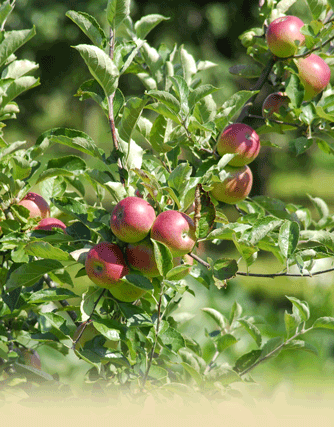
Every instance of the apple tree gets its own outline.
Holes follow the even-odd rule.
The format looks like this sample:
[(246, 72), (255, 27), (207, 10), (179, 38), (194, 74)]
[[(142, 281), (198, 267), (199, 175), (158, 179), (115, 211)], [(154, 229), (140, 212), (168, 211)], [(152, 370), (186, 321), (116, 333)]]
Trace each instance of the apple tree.
[[(332, 45), (334, 38), (332, 2), (307, 1), (312, 18), (306, 23), (288, 13), (294, 1), (260, 1), (257, 26), (239, 36), (250, 61), (231, 68), (233, 75), (257, 80), (251, 90), (239, 90), (219, 106), (214, 95), (221, 89), (201, 80), (214, 63), (196, 58), (181, 45), (152, 47), (146, 40), (147, 34), (168, 17), (156, 14), (144, 16), (134, 23), (131, 17), (129, 0), (108, 0), (105, 5), (105, 23), (84, 12), (69, 10), (67, 16), (87, 37), (87, 43), (74, 46), (78, 61), (84, 61), (91, 75), (77, 90), (81, 102), (96, 102), (110, 127), (110, 146), (105, 151), (87, 134), (78, 129), (54, 128), (44, 132), (31, 147), (23, 141), (6, 142), (4, 121), (19, 117), (19, 107), (15, 100), (23, 92), (41, 83), (33, 74), (39, 65), (25, 59), (18, 59), (15, 52), (35, 34), (35, 29), (5, 31), (6, 20), (14, 7), (14, 1), (7, 0), (0, 5), (1, 128), (0, 141), (0, 370), (1, 398), (5, 399), (8, 389), (21, 391), (27, 397), (41, 387), (50, 386), (62, 389), (63, 383), (45, 370), (37, 352), (41, 348), (50, 347), (69, 360), (74, 357), (84, 363), (82, 382), (89, 391), (96, 386), (134, 393), (145, 390), (157, 394), (196, 389), (212, 395), (228, 393), (237, 381), (250, 381), (252, 370), (284, 349), (316, 351), (302, 336), (315, 328), (334, 329), (334, 318), (329, 315), (311, 321), (309, 304), (292, 295), (287, 297), (292, 309), (284, 315), (285, 335), (266, 339), (258, 317), (235, 301), (228, 316), (211, 307), (203, 307), (203, 311), (215, 324), (215, 329), (206, 333), (214, 351), (204, 352), (200, 343), (179, 330), (182, 313), (176, 316), (180, 301), (189, 294), (196, 295), (196, 287), (219, 288), (222, 298), (233, 277), (311, 276), (324, 273), (317, 269), (317, 260), (333, 258), (333, 218), (325, 202), (315, 195), (311, 200), (319, 215), (315, 217), (307, 206), (259, 195), (253, 185), (252, 164), (263, 146), (278, 149), (267, 137), (271, 134), (292, 135), (289, 144), (296, 157), (315, 145), (327, 155), (333, 155), (334, 94), (330, 82), (330, 67), (333, 62)], [(207, 258), (199, 249), (204, 242), (217, 242), (232, 241), (238, 254), (237, 259), (220, 256), (216, 259)], [(253, 339), (253, 349), (242, 352), (232, 361), (221, 363), (227, 350), (238, 343), (240, 330)], [(281, 264), (281, 271), (251, 272), (260, 252), (266, 252)], [(142, 95), (125, 97), (118, 85), (126, 74), (133, 74), (142, 84)], [(262, 116), (253, 115), (252, 108), (265, 83), (271, 84), (272, 94), (263, 107)], [(238, 215), (236, 220), (229, 220), (225, 207), (233, 204)], [(68, 147), (68, 155), (56, 153), (58, 145)], [(93, 202), (86, 198), (88, 190), (96, 195)], [(248, 123), (250, 119), (257, 119), (256, 129)]]

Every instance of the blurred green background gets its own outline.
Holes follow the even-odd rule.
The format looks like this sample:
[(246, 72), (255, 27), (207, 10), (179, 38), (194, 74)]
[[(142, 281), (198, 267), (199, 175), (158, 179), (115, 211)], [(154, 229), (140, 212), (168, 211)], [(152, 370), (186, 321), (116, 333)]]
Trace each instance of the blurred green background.
[[(66, 127), (78, 129), (89, 134), (99, 146), (105, 147), (111, 143), (108, 125), (102, 113), (94, 103), (82, 102), (74, 96), (81, 83), (91, 77), (78, 52), (70, 46), (90, 42), (64, 14), (69, 10), (89, 12), (105, 27), (104, 10), (107, 2), (98, 0), (73, 1), (67, 0), (48, 2), (41, 0), (18, 0), (14, 11), (7, 23), (7, 29), (24, 29), (36, 25), (37, 35), (19, 51), (20, 58), (26, 58), (36, 61), (39, 65), (40, 86), (30, 91), (18, 100), (21, 111), (16, 121), (8, 122), (5, 132), (8, 141), (25, 140), (32, 145), (41, 133), (53, 127)], [(216, 62), (217, 67), (212, 68), (202, 77), (208, 82), (223, 89), (214, 95), (219, 105), (239, 89), (250, 89), (254, 81), (233, 77), (228, 70), (232, 65), (250, 61), (238, 37), (244, 31), (258, 25), (258, 9), (256, 1), (198, 2), (169, 0), (164, 2), (132, 1), (131, 15), (135, 21), (145, 14), (159, 13), (171, 19), (160, 24), (146, 39), (154, 46), (164, 43), (171, 47), (176, 43), (181, 44), (198, 59)], [(204, 324), (208, 330), (215, 327), (200, 309), (207, 306), (217, 308), (227, 316), (235, 300), (243, 306), (245, 315), (257, 314), (263, 316), (269, 325), (258, 325), (267, 339), (278, 334), (284, 335), (284, 310), (291, 312), (291, 306), (285, 295), (307, 300), (310, 306), (312, 319), (322, 316), (334, 316), (333, 273), (311, 279), (259, 279), (239, 277), (230, 281), (226, 290), (205, 289), (190, 280), (189, 284), (196, 293), (196, 298), (190, 295), (185, 297), (179, 309), (189, 312), (195, 317), (182, 325), (182, 330), (203, 344), (207, 353), (213, 352), (205, 336)], [(255, 178), (252, 195), (263, 194), (311, 207), (307, 194), (323, 198), (334, 212), (333, 157), (324, 154), (315, 146), (306, 153), (296, 158), (288, 150), (289, 135), (269, 136), (281, 148), (277, 149), (263, 147), (259, 156), (251, 165)], [(272, 393), (283, 382), (302, 394), (314, 393), (321, 395), (331, 390), (334, 376), (334, 334), (328, 331), (310, 332), (306, 339), (318, 348), (319, 356), (310, 353), (286, 351), (254, 370), (253, 376), (265, 393)], [(87, 365), (73, 356), (66, 360), (57, 352), (41, 347), (39, 351), (45, 369), (51, 373), (58, 372), (66, 382), (79, 377), (78, 370), (86, 371)], [(271, 257), (260, 255), (258, 260), (250, 269), (254, 272), (275, 272), (284, 268)], [(213, 257), (238, 257), (232, 245), (225, 243), (219, 246), (206, 245), (207, 254)], [(140, 94), (144, 87), (132, 76), (124, 76), (121, 82), (121, 89), (125, 95)], [(242, 350), (255, 348), (255, 344), (244, 335), (239, 344), (218, 361), (232, 362)], [(305, 2), (299, 0), (290, 11), (306, 21), (311, 19)], [(259, 113), (263, 99), (273, 90), (267, 84), (254, 109)], [(322, 269), (333, 265), (331, 261), (318, 262), (317, 269)], [(236, 211), (226, 207), (226, 214), (232, 221), (236, 216)], [(45, 153), (45, 156), (54, 156), (66, 149), (58, 145), (55, 152)]]

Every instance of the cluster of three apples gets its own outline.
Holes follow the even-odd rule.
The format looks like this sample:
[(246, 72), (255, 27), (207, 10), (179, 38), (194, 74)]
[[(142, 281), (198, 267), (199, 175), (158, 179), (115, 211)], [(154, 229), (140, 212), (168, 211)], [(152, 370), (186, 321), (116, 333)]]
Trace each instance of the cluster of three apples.
[(143, 295), (145, 291), (120, 280), (130, 272), (130, 268), (150, 278), (160, 276), (154, 253), (154, 247), (151, 238), (164, 244), (168, 247), (174, 258), (175, 264), (182, 263), (181, 259), (193, 249), (196, 241), (196, 233), (194, 221), (189, 215), (175, 210), (166, 210), (157, 215), (151, 204), (142, 198), (129, 196), (120, 201), (114, 208), (111, 214), (110, 223), (111, 230), (118, 240), (126, 244), (123, 250), (118, 244), (109, 242), (101, 242), (92, 247), (88, 253), (85, 264), (87, 275), (98, 286), (109, 289), (112, 294), (121, 301), (132, 301)]

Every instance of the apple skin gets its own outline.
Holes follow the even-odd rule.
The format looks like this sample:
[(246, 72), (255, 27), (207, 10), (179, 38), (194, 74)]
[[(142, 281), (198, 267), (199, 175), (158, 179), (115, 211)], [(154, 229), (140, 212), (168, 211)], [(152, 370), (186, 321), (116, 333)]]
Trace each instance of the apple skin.
[(280, 58), (286, 58), (295, 54), (298, 50), (298, 46), (294, 41), (299, 41), (300, 46), (305, 40), (305, 36), (299, 31), (304, 24), (304, 23), (299, 17), (287, 15), (287, 16), (278, 18), (271, 22), (268, 27), (266, 33), (266, 38), (267, 44), (271, 52), (276, 56)]
[(141, 198), (129, 196), (120, 201), (114, 208), (111, 215), (110, 224), (111, 230), (119, 240), (128, 243), (134, 243), (143, 240), (149, 233), (156, 216), (154, 209), (147, 201)]
[(191, 217), (184, 213), (173, 210), (169, 210), (160, 213), (154, 222), (151, 231), (151, 238), (165, 244), (170, 250), (174, 258), (175, 257), (182, 256), (190, 252), (193, 248), (196, 242), (196, 231), (194, 222)]
[(229, 173), (231, 176), (227, 178), (222, 182), (213, 184), (213, 188), (211, 191), (211, 193), (216, 200), (226, 203), (231, 204), (235, 204), (245, 199), (249, 194), (251, 190), (253, 181), (253, 177), (250, 169), (247, 165), (240, 168), (225, 167), (225, 171)]
[(262, 105), (262, 113), (263, 117), (268, 118), (272, 118), (275, 114), (279, 114), (280, 113), (280, 109), (281, 107), (286, 108), (288, 108), (289, 102), (290, 101), (288, 96), (284, 95), (284, 93), (282, 92), (276, 92), (268, 95), (265, 99)]
[(129, 273), (129, 270), (127, 266), (122, 252), (119, 246), (115, 244), (107, 242), (101, 242), (91, 248), (87, 255), (85, 266), (87, 274), (94, 284), (103, 288), (110, 289), (117, 284), (117, 283), (121, 278)]
[(27, 208), (30, 212), (30, 217), (32, 218), (39, 217), (44, 218), (48, 218), (50, 215), (50, 207), (49, 205), (43, 197), (38, 194), (31, 192), (29, 192), (18, 204), (23, 206)]
[(125, 254), (128, 265), (132, 268), (138, 270), (146, 276), (149, 277), (156, 277), (160, 276), (160, 275), (155, 259), (154, 253), (154, 249), (153, 245), (149, 239), (146, 239), (140, 242), (132, 243), (128, 244), (125, 250)]
[(66, 235), (66, 225), (60, 220), (56, 218), (48, 217), (50, 218), (43, 218), (35, 228), (35, 230), (41, 230), (52, 231), (53, 228), (59, 228), (63, 230)]
[(299, 72), (299, 76), (305, 90), (304, 100), (306, 101), (310, 100), (323, 90), (327, 86), (330, 81), (331, 73), (330, 68), (326, 62), (319, 56), (313, 53), (308, 56), (303, 58), (298, 59), (296, 63)]
[(253, 128), (243, 123), (234, 123), (229, 125), (223, 130), (218, 139), (217, 148), (218, 153), (222, 156), (227, 153), (236, 154), (236, 155), (229, 163), (229, 165), (237, 167), (246, 165), (253, 161), (258, 156), (260, 149), (260, 140), (259, 136)]
[(120, 281), (116, 286), (109, 290), (112, 295), (120, 301), (125, 302), (133, 302), (143, 296), (146, 292), (145, 290), (137, 287), (128, 282)]

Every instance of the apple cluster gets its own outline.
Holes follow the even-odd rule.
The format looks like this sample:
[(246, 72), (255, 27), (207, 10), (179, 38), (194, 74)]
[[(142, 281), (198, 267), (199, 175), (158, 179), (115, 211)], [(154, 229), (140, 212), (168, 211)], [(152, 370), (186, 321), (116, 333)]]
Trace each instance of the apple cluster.
[[(266, 32), (266, 41), (269, 49), (277, 58), (289, 58), (296, 54), (298, 47), (302, 45), (305, 41), (305, 37), (300, 30), (304, 26), (304, 22), (299, 18), (295, 16), (285, 16), (273, 20), (269, 25)], [(312, 53), (307, 56), (296, 59), (296, 65), (298, 70), (298, 74), (305, 91), (304, 100), (309, 101), (322, 91), (323, 91), (328, 84), (331, 76), (330, 69), (327, 63), (318, 55)]]
[(219, 155), (222, 156), (226, 154), (234, 154), (234, 156), (225, 168), (227, 175), (224, 179), (219, 182), (215, 182), (211, 191), (212, 196), (219, 201), (230, 204), (235, 204), (245, 199), (249, 194), (251, 190), (253, 182), (253, 176), (248, 164), (252, 162), (258, 155), (261, 147), (259, 136), (253, 128), (246, 124), (242, 123), (234, 123), (227, 126), (221, 133), (218, 139), (216, 148)]
[[(192, 264), (192, 257), (185, 258), (195, 245), (196, 239), (196, 231), (193, 219), (187, 214), (174, 210), (163, 211), (157, 215), (154, 209), (149, 202), (140, 197), (130, 196), (120, 201), (112, 210), (110, 221), (111, 231), (123, 245), (107, 242), (101, 242), (92, 247), (88, 253), (85, 263), (86, 272), (90, 279), (98, 286), (108, 289), (118, 300), (131, 302), (143, 295), (145, 291), (121, 280), (132, 269), (139, 272), (149, 278), (158, 277), (160, 273), (155, 260), (153, 244), (151, 238), (162, 243), (168, 247), (173, 257), (175, 266), (179, 265), (184, 262)], [(185, 269), (177, 279), (184, 277), (189, 272)]]

